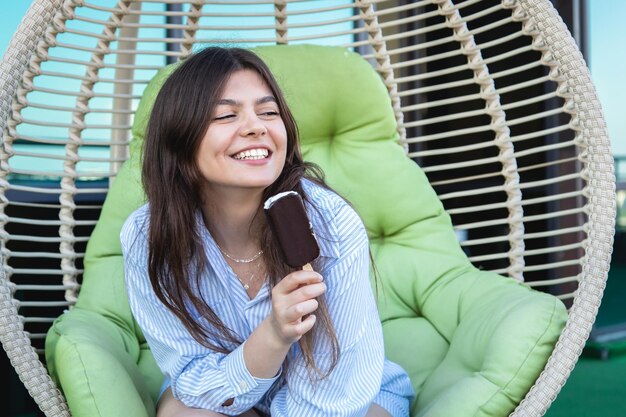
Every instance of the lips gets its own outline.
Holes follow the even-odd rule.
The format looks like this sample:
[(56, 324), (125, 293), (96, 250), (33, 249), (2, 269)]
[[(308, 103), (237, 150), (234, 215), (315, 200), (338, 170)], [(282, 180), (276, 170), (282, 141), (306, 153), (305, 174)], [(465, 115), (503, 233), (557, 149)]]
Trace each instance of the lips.
[(269, 150), (265, 148), (252, 148), (254, 149), (249, 149), (236, 153), (232, 157), (237, 160), (258, 160), (267, 158), (269, 155)]

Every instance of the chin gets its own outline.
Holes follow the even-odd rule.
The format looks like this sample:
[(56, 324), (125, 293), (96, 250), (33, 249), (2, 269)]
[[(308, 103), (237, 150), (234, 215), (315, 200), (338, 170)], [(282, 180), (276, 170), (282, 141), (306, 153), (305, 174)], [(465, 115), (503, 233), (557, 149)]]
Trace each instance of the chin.
[(258, 180), (248, 182), (244, 184), (242, 184), (243, 187), (248, 188), (253, 188), (257, 189), (259, 188), (264, 189), (270, 186), (274, 183), (276, 179), (267, 180), (257, 179)]
[(280, 174), (279, 172), (278, 174), (274, 175), (275, 174), (264, 176), (259, 176), (254, 179), (254, 180), (250, 182), (255, 185), (253, 186), (261, 187), (265, 188), (271, 185), (279, 178)]

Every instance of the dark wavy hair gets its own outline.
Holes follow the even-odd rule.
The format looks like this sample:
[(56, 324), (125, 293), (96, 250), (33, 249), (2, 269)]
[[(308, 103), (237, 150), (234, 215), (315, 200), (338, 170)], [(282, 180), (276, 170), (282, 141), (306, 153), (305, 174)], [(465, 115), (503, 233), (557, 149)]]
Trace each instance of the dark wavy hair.
[[(242, 342), (241, 337), (223, 323), (201, 296), (200, 285), (203, 270), (211, 260), (206, 258), (195, 219), (202, 202), (201, 188), (204, 181), (196, 161), (197, 152), (210, 123), (215, 107), (230, 76), (240, 70), (252, 70), (258, 73), (273, 93), (287, 132), (287, 145), (285, 165), (277, 180), (265, 190), (263, 200), (277, 193), (290, 190), (298, 191), (305, 201), (309, 200), (301, 184), (302, 178), (307, 178), (329, 189), (318, 166), (304, 161), (300, 151), (297, 125), (276, 80), (263, 60), (248, 49), (235, 48), (208, 47), (192, 55), (176, 68), (164, 83), (156, 98), (146, 130), (143, 153), (142, 180), (149, 204), (149, 255), (148, 266), (151, 283), (156, 295), (178, 318), (196, 340), (203, 345), (218, 352), (227, 353)], [(337, 364), (340, 352), (336, 334), (323, 296), (318, 298), (317, 321), (313, 330), (305, 334), (299, 341), (300, 351), (310, 376), (326, 377)], [(293, 270), (283, 260), (268, 226), (264, 221), (259, 244), (263, 251), (271, 288)], [(322, 370), (315, 363), (312, 352), (316, 338), (327, 338), (332, 360), (327, 369)], [(202, 321), (191, 319), (198, 316), (207, 319)], [(294, 359), (291, 354), (287, 359), (289, 363)], [(262, 200), (258, 213), (262, 213)]]

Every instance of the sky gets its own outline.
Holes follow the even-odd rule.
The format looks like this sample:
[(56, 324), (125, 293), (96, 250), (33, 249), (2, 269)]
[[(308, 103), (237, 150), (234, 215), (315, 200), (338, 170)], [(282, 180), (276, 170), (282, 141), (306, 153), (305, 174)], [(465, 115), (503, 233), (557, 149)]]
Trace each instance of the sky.
[[(626, 97), (626, 80), (623, 75), (626, 67), (626, 49), (624, 45), (624, 35), (615, 37), (615, 33), (620, 34), (621, 19), (626, 13), (626, 0), (587, 0), (589, 37), (588, 42), (589, 48), (586, 60), (591, 72), (592, 79), (603, 109), (613, 152), (617, 156), (622, 156), (626, 158), (626, 114), (624, 114), (624, 107), (621, 103), (621, 98)], [(3, 55), (13, 34), (30, 4), (30, 0), (11, 0), (11, 7), (4, 7), (0, 17), (0, 51)], [(606, 30), (612, 26), (617, 30)]]
[[(626, 36), (619, 29), (623, 23), (622, 18), (626, 13), (626, 0), (588, 0), (589, 30), (589, 48), (587, 62), (590, 69), (593, 81), (603, 109), (614, 154), (618, 156), (626, 157), (626, 110), (623, 105), (621, 99), (626, 96), (626, 80), (625, 76), (626, 62), (626, 50), (624, 43)], [(606, 29), (613, 26), (614, 30)]]
[(0, 53), (3, 55), (10, 41), (12, 36), (29, 6), (31, 2), (30, 0), (13, 0), (11, 3), (11, 7), (4, 7), (2, 13), (0, 13)]

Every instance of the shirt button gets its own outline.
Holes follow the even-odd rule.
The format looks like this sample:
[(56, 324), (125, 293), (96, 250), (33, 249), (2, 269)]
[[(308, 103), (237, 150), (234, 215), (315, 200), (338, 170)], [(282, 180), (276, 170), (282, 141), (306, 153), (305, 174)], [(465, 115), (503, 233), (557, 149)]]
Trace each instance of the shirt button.
[(244, 381), (241, 381), (239, 384), (239, 388), (243, 390), (247, 389), (248, 388), (248, 384)]

